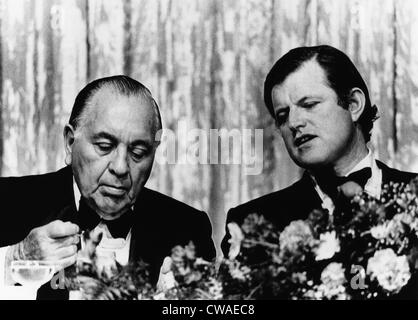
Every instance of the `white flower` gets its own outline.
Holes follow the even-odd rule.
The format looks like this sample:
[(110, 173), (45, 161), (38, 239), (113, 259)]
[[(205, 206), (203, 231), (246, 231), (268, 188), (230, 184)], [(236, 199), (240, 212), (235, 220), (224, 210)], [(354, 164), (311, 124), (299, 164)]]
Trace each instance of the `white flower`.
[(294, 255), (300, 252), (301, 248), (307, 247), (311, 246), (314, 239), (310, 226), (304, 221), (300, 220), (295, 220), (290, 223), (280, 234), (279, 240), (281, 252), (290, 252)]
[(235, 268), (231, 270), (230, 271), (231, 277), (235, 279), (243, 281), (247, 280), (249, 274), (251, 270), (247, 267), (244, 266), (244, 267), (239, 268)]
[(234, 259), (238, 256), (239, 252), (240, 252), (241, 244), (244, 238), (244, 236), (240, 228), (237, 224), (232, 222), (233, 223), (228, 223), (227, 226), (229, 233), (231, 237), (228, 241), (230, 243), (230, 247), (228, 255), (229, 259), (233, 260)]
[(109, 279), (117, 273), (116, 255), (115, 251), (111, 250), (104, 249), (97, 247), (96, 249), (95, 264), (99, 275), (100, 274), (105, 274)]
[(166, 273), (160, 273), (158, 281), (157, 286), (158, 291), (162, 291), (164, 292), (176, 287), (177, 283), (175, 279), (174, 274), (172, 271), (170, 271)]
[[(160, 292), (158, 293), (153, 296), (153, 300), (167, 300), (167, 298), (165, 292)], [(138, 299), (140, 300), (143, 298), (139, 296)]]
[(172, 270), (173, 264), (173, 259), (169, 257), (165, 257), (165, 258), (160, 269), (159, 277), (156, 286), (158, 291), (167, 291), (175, 287), (177, 283), (175, 279), (174, 274)]
[(210, 298), (214, 300), (218, 300), (223, 299), (223, 287), (222, 282), (216, 279), (211, 278), (209, 282), (210, 283), (209, 288), (209, 290)]
[(347, 300), (350, 298), (346, 291), (345, 285), (346, 281), (344, 270), (342, 263), (333, 262), (328, 265), (321, 273), (321, 284), (315, 286), (311, 289), (306, 292), (304, 296), (309, 299), (324, 300), (322, 299), (337, 300)]
[(376, 252), (373, 257), (369, 259), (367, 267), (367, 273), (370, 274), (372, 280), (376, 278), (378, 282), (382, 287), (382, 288), (390, 292), (397, 293), (407, 284), (411, 276), (410, 270), (407, 258), (406, 256), (397, 256), (392, 249), (385, 249)]
[(314, 298), (318, 300), (328, 299), (329, 300), (349, 300), (350, 296), (347, 294), (346, 289), (343, 285), (339, 285), (334, 287), (330, 287), (324, 284), (321, 284), (315, 288), (316, 292)]
[(332, 262), (322, 271), (321, 276), (321, 281), (325, 284), (329, 284), (335, 286), (344, 284), (346, 282), (343, 265), (340, 263)]
[(340, 244), (335, 231), (331, 231), (320, 235), (320, 242), (318, 247), (316, 251), (316, 256), (315, 260), (318, 261), (332, 258), (335, 254), (336, 253), (340, 251)]
[(83, 292), (80, 290), (70, 290), (69, 293), (69, 300), (83, 300)]
[(414, 217), (409, 225), (411, 229), (416, 231), (417, 234), (418, 230), (418, 219), (415, 218)]

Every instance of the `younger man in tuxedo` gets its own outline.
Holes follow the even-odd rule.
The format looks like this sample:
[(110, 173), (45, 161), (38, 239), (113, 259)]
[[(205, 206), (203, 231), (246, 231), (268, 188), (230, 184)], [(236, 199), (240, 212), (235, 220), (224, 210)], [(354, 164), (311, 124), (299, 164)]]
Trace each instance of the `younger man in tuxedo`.
[[(409, 182), (416, 174), (395, 170), (376, 160), (367, 146), (378, 108), (371, 104), (368, 89), (358, 70), (344, 53), (332, 47), (331, 46), (301, 47), (291, 50), (277, 61), (267, 75), (264, 86), (264, 100), (268, 110), (274, 119), (290, 156), (295, 163), (306, 170), (302, 178), (289, 187), (248, 202), (230, 210), (227, 216), (227, 223), (234, 221), (241, 224), (248, 214), (257, 213), (262, 215), (281, 230), (293, 220), (306, 219), (313, 209), (324, 207), (332, 214), (335, 207), (339, 184), (351, 180), (357, 183), (358, 191), (364, 190), (371, 195), (378, 197), (381, 191), (382, 184), (389, 182)], [(225, 257), (228, 253), (230, 236), (227, 229), (227, 234), (223, 240), (222, 247)]]
[[(144, 187), (150, 174), (158, 142), (155, 137), (162, 126), (158, 106), (147, 88), (137, 81), (126, 76), (114, 76), (95, 80), (82, 89), (76, 98), (68, 124), (64, 127), (64, 136), (67, 167), (56, 172), (35, 176), (0, 178), (0, 191), (3, 207), (11, 211), (4, 213), (0, 229), (0, 246), (6, 246), (6, 275), (11, 260), (53, 260), (62, 268), (75, 264), (80, 242), (79, 232), (85, 230), (102, 230), (107, 246), (113, 246), (117, 261), (123, 264), (141, 259), (150, 265), (152, 280), (156, 283), (162, 263), (173, 247), (193, 241), (198, 255), (211, 260), (216, 252), (211, 237), (211, 224), (206, 214), (176, 200)], [(43, 298), (62, 298), (68, 293), (64, 290), (53, 290), (47, 283)]]

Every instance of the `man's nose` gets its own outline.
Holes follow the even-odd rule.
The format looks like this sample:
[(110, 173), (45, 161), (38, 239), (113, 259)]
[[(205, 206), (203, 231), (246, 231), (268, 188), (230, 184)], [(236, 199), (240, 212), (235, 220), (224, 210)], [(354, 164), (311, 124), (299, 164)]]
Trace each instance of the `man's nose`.
[(306, 118), (304, 115), (303, 110), (300, 109), (302, 108), (296, 107), (292, 107), (289, 111), (289, 116), (288, 120), (290, 129), (294, 132), (295, 132), (302, 127), (306, 126)]
[(117, 147), (119, 148), (116, 148), (109, 166), (110, 171), (113, 173), (118, 176), (124, 176), (128, 173), (129, 169), (128, 158), (128, 154), (127, 149), (121, 146)]

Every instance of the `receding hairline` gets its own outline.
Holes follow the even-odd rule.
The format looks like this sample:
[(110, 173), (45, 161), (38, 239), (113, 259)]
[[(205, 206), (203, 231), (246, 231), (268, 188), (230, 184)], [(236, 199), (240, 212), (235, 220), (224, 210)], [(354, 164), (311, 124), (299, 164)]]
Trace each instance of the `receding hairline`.
[(81, 112), (77, 117), (74, 122), (76, 125), (76, 129), (81, 129), (87, 122), (87, 118), (92, 112), (92, 107), (97, 104), (94, 101), (100, 93), (107, 90), (109, 94), (116, 96), (125, 97), (136, 97), (143, 100), (147, 102), (151, 105), (154, 115), (153, 119), (154, 123), (153, 129), (157, 132), (162, 129), (161, 117), (158, 106), (150, 91), (145, 87), (141, 90), (135, 91), (124, 91), (120, 90), (116, 84), (110, 82), (108, 83), (104, 83), (102, 86), (91, 92), (88, 98), (85, 102)]

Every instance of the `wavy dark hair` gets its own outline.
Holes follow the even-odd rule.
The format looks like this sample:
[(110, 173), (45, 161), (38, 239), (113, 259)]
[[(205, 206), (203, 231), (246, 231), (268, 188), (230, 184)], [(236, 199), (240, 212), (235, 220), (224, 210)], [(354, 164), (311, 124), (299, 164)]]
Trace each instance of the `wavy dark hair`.
[(312, 60), (317, 61), (324, 71), (326, 75), (329, 86), (336, 92), (338, 99), (338, 104), (347, 109), (350, 95), (351, 89), (358, 88), (362, 90), (365, 96), (366, 102), (364, 110), (358, 121), (366, 142), (370, 140), (373, 123), (377, 118), (378, 109), (376, 105), (371, 104), (368, 88), (360, 73), (347, 55), (341, 51), (333, 47), (326, 45), (319, 46), (305, 47), (299, 47), (291, 50), (283, 56), (273, 65), (266, 78), (264, 85), (264, 101), (268, 110), (275, 120), (274, 109), (271, 94), (274, 86), (280, 84), (286, 79), (288, 75), (294, 72), (298, 69), (306, 62)]

